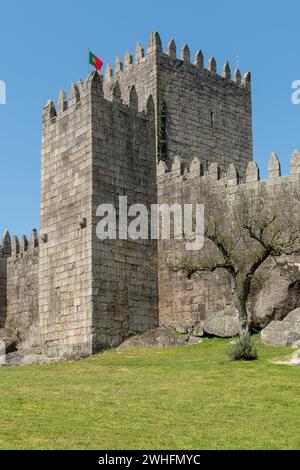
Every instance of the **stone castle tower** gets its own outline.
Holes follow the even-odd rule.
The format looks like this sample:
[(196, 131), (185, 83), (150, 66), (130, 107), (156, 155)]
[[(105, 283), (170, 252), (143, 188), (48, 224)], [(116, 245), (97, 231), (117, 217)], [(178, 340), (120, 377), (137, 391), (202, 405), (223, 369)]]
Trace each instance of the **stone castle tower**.
[[(224, 65), (221, 76), (217, 74), (216, 60), (211, 57), (206, 70), (202, 53), (198, 50), (192, 65), (188, 45), (183, 46), (179, 60), (173, 39), (164, 53), (158, 33), (152, 33), (146, 54), (141, 45), (137, 43), (135, 63), (130, 53), (125, 54), (124, 66), (117, 57), (114, 71), (107, 65), (104, 81), (96, 72), (71, 87), (69, 101), (64, 91), (60, 92), (57, 106), (50, 100), (43, 109), (40, 238), (34, 230), (28, 242), (26, 237), (10, 239), (9, 232), (5, 233), (0, 253), (0, 323), (20, 330), (25, 344), (40, 344), (55, 352), (77, 351), (89, 354), (101, 348), (116, 345), (130, 335), (143, 332), (159, 324), (194, 323), (211, 312), (216, 305), (217, 292), (208, 293), (207, 283), (193, 284), (177, 276), (175, 280), (166, 273), (160, 273), (153, 261), (159, 257), (160, 249), (170, 249), (156, 240), (113, 240), (99, 241), (96, 234), (97, 206), (103, 203), (117, 203), (119, 195), (127, 195), (129, 204), (138, 202), (147, 205), (182, 200), (188, 189), (195, 196), (200, 179), (231, 188), (258, 184), (258, 170), (252, 159), (251, 81), (249, 72), (242, 78), (238, 68), (232, 76), (228, 62)], [(271, 163), (272, 178), (280, 175), (279, 161), (274, 157)], [(294, 175), (299, 171), (299, 161), (296, 155)]]

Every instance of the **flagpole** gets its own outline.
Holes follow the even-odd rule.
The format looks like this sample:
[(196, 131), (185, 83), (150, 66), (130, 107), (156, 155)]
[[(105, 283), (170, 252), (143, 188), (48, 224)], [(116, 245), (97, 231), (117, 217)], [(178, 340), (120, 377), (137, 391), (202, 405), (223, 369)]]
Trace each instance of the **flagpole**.
[(90, 56), (90, 50), (88, 47), (88, 77), (90, 73), (90, 64), (89, 60)]

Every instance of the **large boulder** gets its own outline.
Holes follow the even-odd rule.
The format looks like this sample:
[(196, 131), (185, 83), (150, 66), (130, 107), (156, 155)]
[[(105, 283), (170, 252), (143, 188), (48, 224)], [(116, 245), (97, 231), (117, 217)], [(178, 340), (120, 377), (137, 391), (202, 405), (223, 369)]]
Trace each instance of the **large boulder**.
[(298, 267), (294, 264), (287, 265), (284, 267), (275, 265), (264, 273), (265, 281), (263, 285), (254, 295), (252, 294), (249, 300), (248, 307), (251, 314), (251, 318), (252, 326), (259, 330), (267, 326), (272, 320), (282, 320), (293, 310), (300, 307), (300, 278)]
[(191, 337), (187, 334), (181, 335), (176, 334), (176, 330), (170, 327), (166, 327), (162, 326), (155, 329), (150, 330), (143, 334), (136, 336), (130, 338), (122, 343), (119, 347), (119, 349), (123, 349), (133, 347), (153, 347), (160, 348), (173, 347), (185, 345), (189, 344), (193, 344), (201, 342), (200, 338)]
[(266, 328), (262, 330), (261, 337), (264, 344), (274, 346), (293, 346), (300, 345), (300, 308), (298, 308), (289, 313), (282, 321), (272, 321)]
[(227, 338), (235, 336), (239, 334), (239, 328), (238, 313), (236, 309), (232, 308), (223, 310), (216, 313), (204, 321), (203, 328), (204, 332), (209, 335), (214, 336)]
[(55, 363), (63, 360), (65, 358), (59, 357), (50, 357), (44, 352), (38, 348), (30, 350), (20, 350), (13, 352), (7, 354), (4, 362), (1, 366), (14, 366), (31, 365), (42, 364)]

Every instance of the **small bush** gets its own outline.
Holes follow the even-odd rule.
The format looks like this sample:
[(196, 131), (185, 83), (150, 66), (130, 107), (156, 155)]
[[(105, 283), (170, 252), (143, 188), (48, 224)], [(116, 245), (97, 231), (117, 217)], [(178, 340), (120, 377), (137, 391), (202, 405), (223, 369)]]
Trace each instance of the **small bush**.
[(227, 353), (231, 361), (247, 361), (256, 360), (258, 356), (256, 346), (252, 338), (249, 333), (242, 333), (236, 340), (234, 344), (232, 344)]

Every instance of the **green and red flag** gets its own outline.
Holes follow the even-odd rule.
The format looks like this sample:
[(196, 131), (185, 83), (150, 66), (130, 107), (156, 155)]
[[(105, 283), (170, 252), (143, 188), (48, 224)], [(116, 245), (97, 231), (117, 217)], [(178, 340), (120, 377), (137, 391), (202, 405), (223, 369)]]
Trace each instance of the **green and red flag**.
[(103, 65), (103, 61), (98, 57), (90, 51), (89, 52), (89, 61), (90, 65), (94, 66), (99, 73)]

